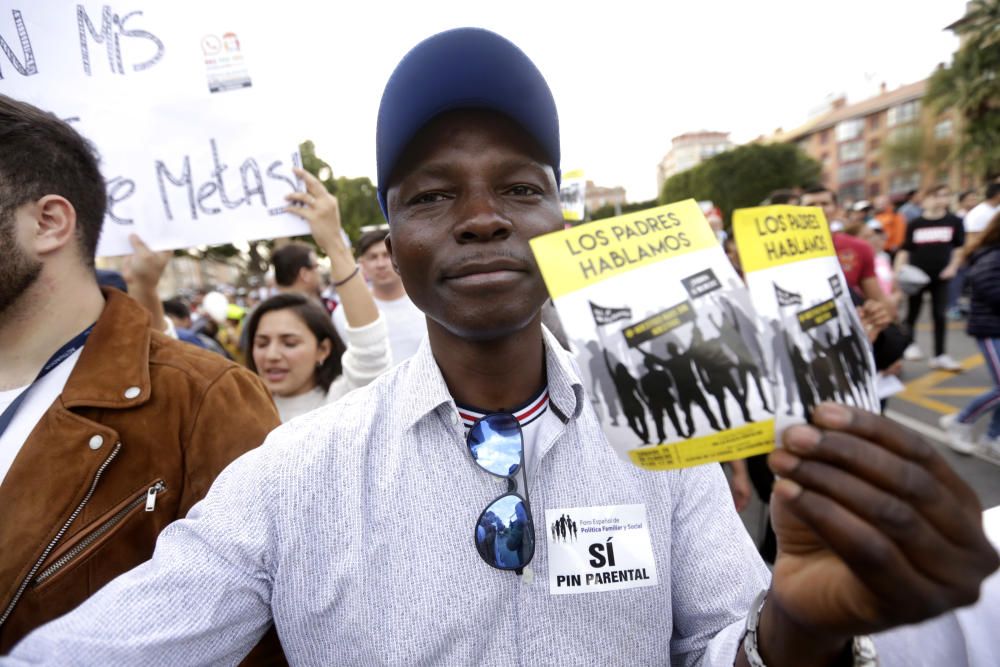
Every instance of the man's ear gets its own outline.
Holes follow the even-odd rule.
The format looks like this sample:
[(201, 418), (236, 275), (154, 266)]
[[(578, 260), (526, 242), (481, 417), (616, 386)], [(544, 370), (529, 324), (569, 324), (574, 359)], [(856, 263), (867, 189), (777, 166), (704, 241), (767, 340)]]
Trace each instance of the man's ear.
[(390, 258), (391, 264), (395, 272), (399, 275), (399, 270), (394, 254), (392, 247), (391, 230), (386, 236), (384, 242), (388, 253)]
[(307, 282), (307, 278), (304, 272), (309, 272), (311, 269), (307, 267), (300, 267), (300, 268), (296, 276), (296, 283)]
[(35, 250), (38, 255), (42, 255), (58, 251), (69, 243), (76, 243), (77, 216), (73, 205), (66, 199), (59, 195), (45, 195), (35, 203), (35, 226), (32, 236)]

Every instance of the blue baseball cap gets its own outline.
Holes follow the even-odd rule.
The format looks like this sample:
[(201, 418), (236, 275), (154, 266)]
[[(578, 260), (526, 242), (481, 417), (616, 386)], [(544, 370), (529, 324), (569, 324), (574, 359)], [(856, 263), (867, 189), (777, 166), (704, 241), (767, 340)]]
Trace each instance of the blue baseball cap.
[(560, 179), (560, 150), (558, 117), (554, 98), (541, 73), (530, 59), (514, 44), (497, 34), (480, 28), (459, 28), (437, 34), (419, 43), (404, 56), (387, 82), (379, 108), (376, 137), (377, 197), (384, 216), (388, 219), (386, 196), (393, 170), (406, 147), (421, 128), (441, 113), (458, 109), (486, 109), (503, 113), (523, 128), (541, 147), (554, 171), (557, 184)]

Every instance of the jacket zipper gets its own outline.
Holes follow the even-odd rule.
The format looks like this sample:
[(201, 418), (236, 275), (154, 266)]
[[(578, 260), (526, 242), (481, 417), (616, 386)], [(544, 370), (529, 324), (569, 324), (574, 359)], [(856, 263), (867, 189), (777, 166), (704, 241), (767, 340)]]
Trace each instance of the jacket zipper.
[(119, 453), (122, 445), (120, 441), (115, 444), (114, 449), (97, 470), (87, 493), (33, 566), (15, 593), (11, 601), (0, 617), (0, 628), (6, 622), (38, 570), (42, 564), (87, 504), (92, 496), (101, 477), (106, 469)]
[(166, 486), (163, 481), (158, 481), (152, 486), (89, 534), (55, 562), (43, 570), (34, 580), (34, 585), (39, 585), (62, 569), (95, 541), (119, 523), (134, 509), (145, 502), (147, 511), (154, 511), (156, 495), (165, 490)]

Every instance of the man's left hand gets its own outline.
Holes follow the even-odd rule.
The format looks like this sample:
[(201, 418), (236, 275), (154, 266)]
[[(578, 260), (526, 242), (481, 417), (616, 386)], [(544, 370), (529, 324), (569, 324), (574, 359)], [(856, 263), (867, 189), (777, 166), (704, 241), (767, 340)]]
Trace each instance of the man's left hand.
[(889, 306), (885, 303), (881, 301), (873, 299), (868, 299), (858, 309), (858, 313), (866, 332), (869, 342), (873, 342), (878, 336), (892, 321), (892, 317)]
[(770, 506), (779, 548), (771, 589), (761, 621), (762, 656), (775, 655), (774, 664), (784, 664), (782, 644), (817, 646), (817, 655), (830, 656), (829, 650), (844, 646), (849, 638), (927, 619), (977, 600), (981, 582), (998, 567), (998, 555), (983, 533), (978, 498), (925, 440), (891, 420), (857, 409), (825, 402), (813, 412), (813, 425), (792, 426), (783, 433), (784, 447), (770, 454), (769, 465), (778, 476)]

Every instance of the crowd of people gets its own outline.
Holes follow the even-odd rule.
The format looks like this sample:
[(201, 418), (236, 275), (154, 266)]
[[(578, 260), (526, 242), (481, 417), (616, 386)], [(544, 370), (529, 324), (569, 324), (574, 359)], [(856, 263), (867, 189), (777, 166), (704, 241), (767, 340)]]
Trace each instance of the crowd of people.
[[(768, 571), (740, 521), (718, 464), (656, 474), (619, 460), (608, 445), (570, 354), (542, 322), (553, 315), (527, 240), (560, 227), (558, 115), (544, 76), (516, 46), (487, 30), (457, 29), (430, 37), (405, 56), (385, 87), (377, 131), (378, 198), (391, 232), (371, 232), (352, 249), (343, 238), (337, 201), (310, 173), (297, 171), (306, 191), (289, 194), (289, 211), (308, 222), (315, 244), (329, 259), (330, 286), (324, 286), (314, 246), (289, 242), (273, 252), (274, 294), (249, 294), (242, 304), (219, 292), (161, 301), (156, 290), (167, 259), (139, 240), (119, 276), (94, 272), (94, 255), (105, 214), (104, 182), (91, 146), (69, 125), (26, 103), (0, 96), (0, 502), (0, 655), (0, 664), (251, 664), (584, 662), (604, 654), (619, 662), (721, 665), (866, 664), (876, 647), (900, 665), (922, 653), (921, 635), (907, 627), (975, 602), (999, 558), (983, 532), (976, 496), (925, 441), (883, 417), (830, 402), (815, 405), (809, 425), (790, 426), (763, 467), (782, 478), (770, 484), (776, 568)], [(908, 262), (934, 274), (920, 289), (940, 296), (963, 265), (972, 293), (970, 328), (995, 358), (994, 314), (985, 310), (1000, 266), (998, 215), (977, 232), (951, 223), (948, 192), (934, 188), (903, 231), (890, 281)], [(615, 557), (557, 563), (555, 528), (547, 548), (547, 515), (633, 516), (642, 507), (640, 548), (618, 548), (617, 566), (645, 576), (589, 594), (555, 595), (546, 573), (557, 565), (619, 583)], [(843, 225), (834, 242), (875, 344), (896, 316), (897, 301), (875, 270), (876, 213), (855, 205), (843, 220), (834, 193), (820, 187), (790, 194)], [(1000, 403), (1000, 388), (957, 417), (965, 425)], [(932, 636), (950, 650), (968, 640), (955, 622)], [(942, 335), (934, 364), (949, 368)], [(966, 262), (963, 240), (980, 235)], [(646, 552), (643, 569), (629, 561)]]

